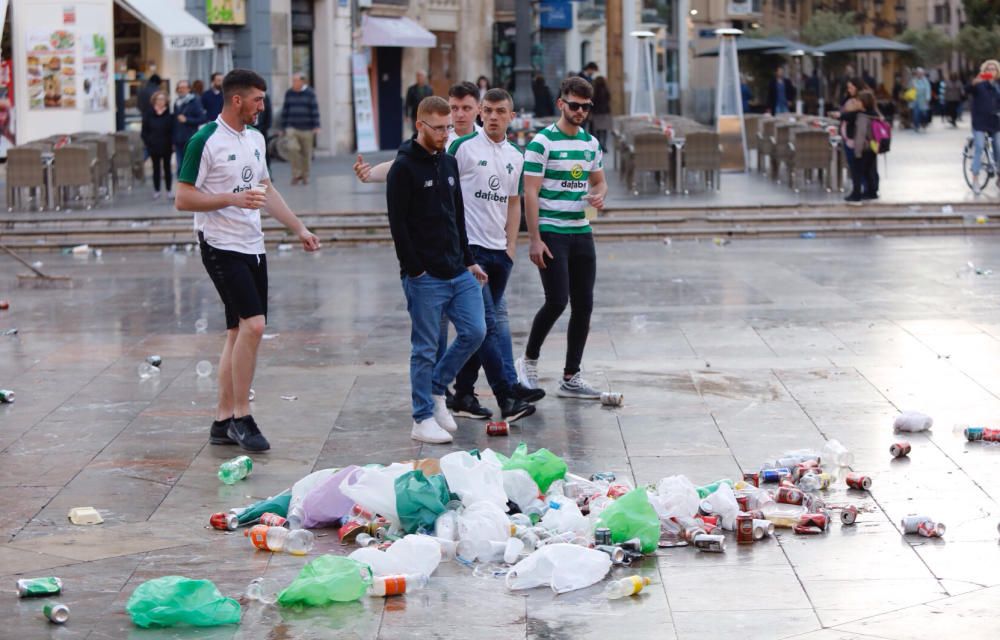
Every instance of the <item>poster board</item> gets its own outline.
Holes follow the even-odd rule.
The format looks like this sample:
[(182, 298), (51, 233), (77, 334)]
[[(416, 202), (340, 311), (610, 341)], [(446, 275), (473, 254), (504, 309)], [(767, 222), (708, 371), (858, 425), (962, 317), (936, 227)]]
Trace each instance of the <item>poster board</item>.
[(78, 70), (75, 32), (71, 29), (60, 28), (58, 29), (35, 29), (28, 32), (26, 36), (28, 100), (29, 110), (77, 109), (76, 75)]
[(366, 56), (356, 52), (352, 57), (352, 66), (356, 144), (358, 153), (372, 152), (378, 150), (378, 143), (376, 139), (372, 98)]
[(109, 39), (107, 35), (102, 33), (88, 33), (81, 37), (82, 61), (82, 87), (83, 91), (82, 105), (85, 112), (99, 112), (109, 109), (109, 98), (113, 89), (110, 80), (110, 70), (111, 62), (108, 49)]

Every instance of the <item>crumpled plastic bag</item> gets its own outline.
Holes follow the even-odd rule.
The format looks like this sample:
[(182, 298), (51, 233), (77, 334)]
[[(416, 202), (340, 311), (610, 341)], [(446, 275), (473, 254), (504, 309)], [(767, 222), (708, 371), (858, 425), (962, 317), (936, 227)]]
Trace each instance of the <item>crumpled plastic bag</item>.
[(549, 585), (555, 593), (560, 594), (590, 586), (602, 580), (608, 573), (612, 564), (610, 556), (600, 551), (577, 545), (557, 543), (545, 546), (535, 551), (512, 567), (506, 577), (506, 587), (512, 591)]
[(393, 525), (400, 525), (399, 517), (396, 508), (396, 501), (395, 482), (398, 477), (414, 469), (411, 464), (395, 463), (387, 467), (363, 467), (344, 478), (340, 485), (340, 491), (346, 496), (367, 510), (384, 517)]
[(557, 480), (563, 479), (567, 472), (568, 468), (565, 462), (547, 449), (542, 448), (528, 455), (526, 443), (521, 442), (508, 459), (498, 453), (496, 457), (501, 461), (504, 470), (523, 469), (533, 478), (542, 494), (547, 493), (550, 485)]
[(332, 526), (343, 517), (350, 514), (355, 502), (343, 494), (340, 489), (340, 484), (359, 468), (355, 465), (351, 465), (342, 469), (315, 486), (303, 499), (301, 505), (301, 526), (308, 529)]
[(590, 522), (587, 517), (583, 515), (575, 501), (563, 496), (554, 496), (549, 503), (549, 508), (538, 524), (543, 527), (553, 532), (562, 533), (572, 532), (584, 537), (589, 537), (591, 530)]
[(371, 547), (357, 549), (347, 557), (369, 566), (375, 576), (410, 574), (432, 575), (440, 563), (442, 555), (440, 543), (434, 538), (426, 535), (408, 535), (393, 543), (385, 552)]
[(524, 469), (502, 470), (502, 476), (503, 488), (509, 500), (517, 505), (522, 512), (526, 511), (530, 505), (538, 500), (540, 494), (538, 486), (528, 473)]
[(650, 553), (656, 550), (660, 533), (660, 522), (656, 511), (650, 503), (645, 489), (640, 488), (632, 491), (616, 500), (604, 509), (598, 518), (597, 526), (610, 528), (612, 543), (617, 544), (638, 537), (642, 544), (641, 552)]
[(422, 471), (416, 470), (405, 473), (397, 478), (395, 482), (396, 507), (403, 530), (410, 534), (421, 528), (431, 530), (440, 514), (446, 511), (446, 505), (450, 499), (449, 485), (443, 475), (426, 477)]
[(490, 502), (478, 502), (466, 507), (460, 514), (458, 518), (458, 539), (464, 541), (506, 541), (510, 536), (510, 521), (503, 509)]
[(278, 604), (285, 607), (298, 606), (321, 606), (336, 602), (349, 602), (358, 600), (365, 594), (372, 581), (371, 567), (348, 558), (330, 555), (323, 555), (305, 565), (292, 583), (278, 594)]
[(922, 413), (914, 411), (904, 411), (894, 419), (894, 431), (917, 432), (929, 430), (933, 426), (933, 421), (932, 417)]
[(687, 517), (693, 517), (698, 511), (700, 501), (697, 490), (687, 477), (682, 475), (661, 478), (656, 487), (656, 494), (649, 496), (649, 500), (661, 519), (680, 516)]
[(440, 466), (451, 491), (459, 496), (464, 504), (470, 504), (481, 501), (487, 501), (498, 505), (506, 511), (508, 497), (504, 490), (501, 467), (477, 458), (464, 451), (457, 451), (446, 455), (440, 459)]
[(735, 530), (736, 524), (736, 519), (739, 513), (740, 509), (733, 490), (729, 484), (721, 483), (716, 491), (708, 496), (704, 501), (711, 505), (713, 513), (720, 517), (722, 528), (729, 531)]
[(158, 628), (182, 625), (205, 627), (240, 623), (241, 607), (237, 601), (223, 596), (214, 583), (208, 580), (195, 580), (180, 576), (165, 576), (147, 581), (137, 587), (128, 600), (126, 610), (136, 625), (145, 628)]

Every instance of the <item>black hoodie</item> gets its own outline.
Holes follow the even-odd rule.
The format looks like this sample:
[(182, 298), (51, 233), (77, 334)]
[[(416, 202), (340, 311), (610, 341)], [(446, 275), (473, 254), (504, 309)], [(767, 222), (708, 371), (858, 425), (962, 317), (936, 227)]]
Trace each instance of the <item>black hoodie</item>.
[(387, 177), (387, 199), (390, 227), (401, 269), (401, 275), (417, 276), (424, 272), (438, 279), (453, 279), (474, 263), (468, 244), (464, 216), (464, 209), (457, 162), (454, 157), (442, 152), (432, 155), (414, 139), (403, 143)]

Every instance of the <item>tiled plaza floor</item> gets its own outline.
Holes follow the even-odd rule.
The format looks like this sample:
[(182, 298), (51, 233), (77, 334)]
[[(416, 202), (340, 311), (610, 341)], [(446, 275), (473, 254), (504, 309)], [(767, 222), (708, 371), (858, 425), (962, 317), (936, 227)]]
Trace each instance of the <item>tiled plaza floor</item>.
[[(420, 446), (409, 439), (408, 323), (391, 246), (271, 255), (272, 313), (256, 379), (254, 414), (274, 444), (245, 483), (222, 487), (214, 471), (234, 450), (205, 444), (216, 392), (193, 371), (198, 360), (216, 358), (223, 328), (220, 305), (197, 255), (105, 252), (101, 259), (41, 254), (46, 269), (75, 278), (73, 290), (45, 291), (14, 288), (16, 265), (0, 259), (0, 297), (11, 300), (11, 310), (0, 312), (0, 330), (17, 326), (18, 336), (0, 336), (0, 387), (17, 390), (17, 402), (0, 409), (0, 638), (598, 638), (927, 639), (995, 637), (1000, 620), (999, 447), (968, 445), (957, 426), (1000, 423), (1000, 276), (960, 274), (967, 261), (1000, 271), (1000, 250), (991, 238), (740, 241), (722, 248), (709, 243), (600, 243), (596, 312), (584, 367), (594, 382), (626, 394), (623, 409), (549, 397), (505, 439), (486, 438), (482, 423), (464, 422), (453, 446)], [(600, 586), (556, 597), (548, 588), (516, 593), (455, 563), (442, 564), (426, 590), (390, 601), (374, 600), (297, 613), (250, 604), (240, 627), (149, 632), (134, 628), (123, 608), (131, 592), (146, 579), (172, 574), (211, 579), (229, 596), (238, 597), (256, 575), (291, 580), (305, 559), (252, 551), (244, 537), (205, 529), (208, 514), (276, 493), (313, 469), (355, 463), (395, 461), (490, 445), (506, 453), (521, 440), (564, 456), (578, 474), (610, 469), (641, 484), (682, 472), (697, 484), (737, 475), (786, 450), (818, 446), (835, 437), (856, 453), (855, 467), (875, 478), (870, 497), (837, 489), (828, 502), (854, 501), (867, 507), (857, 526), (810, 538), (783, 532), (774, 539), (714, 556), (683, 548), (662, 550), (638, 568), (654, 582), (640, 598), (604, 601)], [(38, 601), (18, 600), (12, 587), (19, 576), (59, 575), (73, 618), (61, 629), (44, 622)], [(509, 290), (515, 349), (521, 348), (542, 291), (523, 246)], [(913, 407), (936, 418), (932, 432), (913, 435), (910, 459), (892, 462), (888, 453), (894, 413)], [(943, 541), (900, 536), (899, 517), (923, 512), (949, 525)], [(553, 392), (564, 345), (562, 320), (542, 353), (543, 385)], [(65, 517), (70, 506), (95, 505), (106, 520), (100, 527), (75, 527)], [(164, 357), (160, 379), (140, 382), (135, 366), (153, 352)], [(345, 553), (329, 530), (313, 552)], [(195, 334), (195, 321), (208, 317), (208, 333)]]

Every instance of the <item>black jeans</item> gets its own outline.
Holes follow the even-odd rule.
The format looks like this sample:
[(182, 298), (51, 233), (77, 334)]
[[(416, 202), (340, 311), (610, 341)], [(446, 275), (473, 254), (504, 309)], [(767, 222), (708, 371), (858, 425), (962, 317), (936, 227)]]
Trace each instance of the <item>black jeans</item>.
[(566, 376), (579, 372), (584, 350), (589, 333), (591, 315), (593, 308), (593, 293), (596, 277), (596, 252), (592, 233), (568, 234), (542, 232), (541, 237), (554, 258), (546, 258), (546, 268), (539, 270), (545, 294), (545, 302), (534, 318), (525, 352), (527, 359), (538, 359), (543, 342), (568, 303), (571, 308), (567, 339), (567, 349), (564, 372)]
[(858, 196), (870, 198), (874, 198), (878, 196), (879, 184), (879, 177), (877, 169), (877, 154), (869, 150), (865, 150), (860, 159), (855, 158), (852, 168), (852, 182), (854, 185), (851, 196)]
[(172, 177), (170, 168), (171, 154), (169, 153), (165, 155), (151, 155), (153, 170), (153, 184), (155, 192), (159, 192), (161, 183), (161, 166), (166, 189), (170, 192), (172, 184)]

